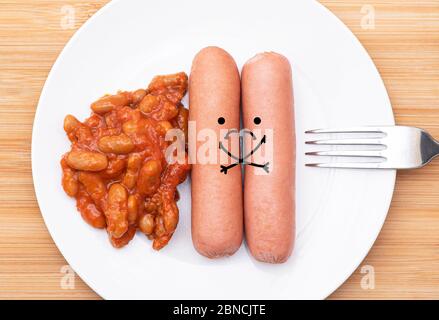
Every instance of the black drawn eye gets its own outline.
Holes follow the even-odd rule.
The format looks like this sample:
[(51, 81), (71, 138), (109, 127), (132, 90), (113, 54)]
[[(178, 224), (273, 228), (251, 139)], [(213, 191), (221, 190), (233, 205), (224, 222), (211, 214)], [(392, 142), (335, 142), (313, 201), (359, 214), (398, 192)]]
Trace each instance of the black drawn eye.
[(218, 118), (218, 124), (223, 125), (225, 124), (225, 119), (223, 117), (219, 117), (221, 118)]
[(255, 117), (254, 119), (254, 123), (257, 125), (261, 124), (261, 118), (259, 117)]

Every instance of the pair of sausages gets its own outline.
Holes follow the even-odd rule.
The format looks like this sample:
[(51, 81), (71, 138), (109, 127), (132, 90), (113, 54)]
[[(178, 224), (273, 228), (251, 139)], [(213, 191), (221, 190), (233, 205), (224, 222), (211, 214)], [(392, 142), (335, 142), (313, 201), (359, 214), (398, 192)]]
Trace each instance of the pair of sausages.
[[(204, 129), (213, 129), (220, 142), (216, 163), (199, 163), (198, 158), (192, 169), (192, 237), (195, 248), (201, 254), (210, 258), (216, 258), (233, 255), (241, 246), (244, 232), (249, 249), (254, 258), (262, 262), (281, 263), (288, 259), (293, 249), (295, 234), (295, 140), (292, 79), (291, 67), (286, 57), (276, 53), (260, 53), (244, 65), (241, 79), (234, 59), (225, 51), (216, 47), (208, 47), (199, 52), (193, 62), (189, 85), (190, 103), (190, 121), (195, 121), (197, 134)], [(241, 141), (254, 141), (250, 148), (246, 142), (242, 155), (237, 155), (232, 143), (225, 144), (233, 136)], [(272, 151), (270, 162), (258, 163), (251, 161), (266, 150)], [(244, 130), (240, 130), (240, 107), (241, 97)], [(245, 165), (245, 176), (243, 189), (241, 165)], [(205, 142), (196, 140), (196, 150)]]

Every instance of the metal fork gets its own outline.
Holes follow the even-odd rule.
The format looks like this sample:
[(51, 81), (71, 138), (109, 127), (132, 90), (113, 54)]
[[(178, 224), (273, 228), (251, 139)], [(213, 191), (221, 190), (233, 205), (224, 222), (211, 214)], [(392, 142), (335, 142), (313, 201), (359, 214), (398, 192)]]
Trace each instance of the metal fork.
[[(341, 161), (322, 163), (308, 163), (305, 165), (311, 167), (334, 168), (377, 169), (413, 169), (423, 167), (439, 154), (439, 143), (431, 137), (431, 135), (424, 130), (415, 127), (399, 126), (367, 126), (365, 127), (356, 127), (337, 129), (320, 129), (307, 131), (306, 134), (314, 135), (321, 134), (378, 134), (382, 136), (378, 137), (365, 137), (351, 138), (329, 139), (306, 141), (306, 144), (313, 145), (339, 146), (343, 145), (348, 146), (356, 146), (361, 150), (334, 150), (328, 151), (306, 152), (306, 156), (317, 156), (346, 157), (358, 159), (360, 157), (369, 162), (352, 160), (348, 162)], [(382, 150), (370, 150), (371, 146), (378, 148)], [(365, 146), (370, 146), (367, 150)]]

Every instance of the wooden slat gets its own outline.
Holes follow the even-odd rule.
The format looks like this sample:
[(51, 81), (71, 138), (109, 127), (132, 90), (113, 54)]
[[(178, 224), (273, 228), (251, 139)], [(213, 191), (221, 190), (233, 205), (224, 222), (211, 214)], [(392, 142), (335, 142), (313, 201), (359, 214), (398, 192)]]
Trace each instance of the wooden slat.
[[(49, 71), (60, 51), (76, 30), (107, 1), (103, 0), (77, 0), (73, 1), (47, 0), (0, 0), (0, 299), (97, 299), (97, 295), (76, 276), (75, 289), (62, 289), (61, 282), (64, 275), (61, 270), (66, 263), (54, 244), (44, 224), (36, 202), (32, 183), (30, 154), (31, 134), (34, 113), (42, 87)], [(321, 2), (339, 17), (357, 36), (373, 58), (384, 80), (389, 92), (398, 124), (411, 125), (423, 127), (439, 138), (439, 0), (414, 1), (410, 0), (363, 1), (359, 0), (322, 0)], [(344, 285), (332, 295), (331, 299), (439, 298), (439, 160), (418, 171), (399, 173), (394, 199), (385, 225), (374, 247), (360, 267)], [(71, 29), (62, 29), (61, 24), (61, 8), (69, 4), (75, 8), (75, 26)], [(372, 266), (375, 271), (375, 288), (371, 290), (362, 289), (361, 280), (365, 275), (360, 272), (363, 266)], [(363, 16), (362, 9), (364, 5), (372, 6), (375, 11), (375, 29), (363, 29), (361, 23)]]

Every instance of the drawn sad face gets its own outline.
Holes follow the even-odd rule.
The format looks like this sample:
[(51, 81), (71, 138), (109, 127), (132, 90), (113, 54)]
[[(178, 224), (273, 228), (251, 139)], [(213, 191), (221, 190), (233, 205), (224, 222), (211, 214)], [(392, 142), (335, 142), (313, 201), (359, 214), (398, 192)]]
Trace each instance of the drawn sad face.
[[(227, 154), (231, 158), (237, 162), (231, 164), (227, 166), (221, 165), (221, 173), (227, 174), (229, 170), (237, 166), (242, 164), (251, 166), (263, 169), (267, 173), (269, 173), (269, 162), (262, 164), (255, 163), (249, 160), (262, 146), (262, 145), (266, 143), (266, 137), (264, 134), (259, 142), (255, 143), (258, 138), (256, 136), (253, 132), (247, 129), (243, 129), (239, 131), (236, 129), (232, 129), (227, 132), (223, 138), (227, 140), (234, 134), (239, 135), (240, 149), (241, 150), (239, 155), (232, 154), (224, 145), (221, 140), (219, 143), (219, 149), (223, 152)], [(244, 154), (245, 150), (244, 145), (246, 138), (252, 139), (252, 149), (246, 154)], [(260, 117), (254, 117), (254, 125), (260, 125), (262, 121)], [(218, 120), (218, 125), (223, 125), (227, 122), (222, 116)]]

